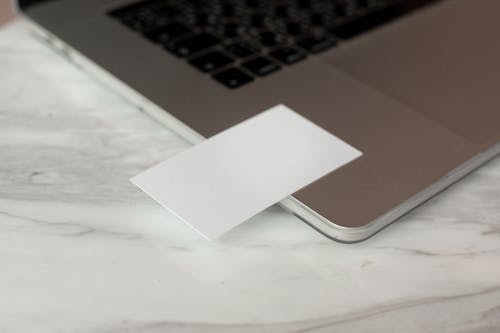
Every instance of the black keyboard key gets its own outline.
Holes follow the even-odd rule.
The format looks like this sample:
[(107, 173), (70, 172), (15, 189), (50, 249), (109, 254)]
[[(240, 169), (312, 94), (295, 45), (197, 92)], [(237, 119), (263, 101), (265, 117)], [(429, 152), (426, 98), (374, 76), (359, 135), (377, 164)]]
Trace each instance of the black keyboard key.
[(270, 55), (279, 61), (285, 64), (292, 64), (302, 60), (306, 58), (306, 55), (302, 52), (294, 48), (290, 47), (286, 47), (274, 51), (270, 53)]
[(174, 40), (182, 37), (192, 33), (191, 29), (181, 24), (177, 23), (174, 23), (153, 31), (146, 34), (149, 38), (155, 42), (160, 43), (167, 43)]
[(288, 7), (287, 5), (279, 5), (274, 8), (274, 13), (277, 17), (281, 17), (284, 18), (289, 16), (289, 12)]
[(259, 28), (263, 26), (264, 25), (265, 17), (264, 15), (260, 14), (255, 14), (250, 17), (250, 23), (255, 27)]
[(231, 68), (213, 75), (213, 78), (227, 87), (233, 89), (240, 87), (245, 84), (249, 83), (254, 80), (251, 76), (236, 68)]
[(298, 3), (299, 6), (306, 9), (311, 7), (312, 3), (311, 5), (311, 0), (299, 0)]
[(291, 21), (286, 24), (286, 29), (287, 33), (293, 36), (295, 36), (299, 35), (303, 33), (303, 30), (302, 25), (297, 22), (295, 22)]
[(246, 0), (245, 2), (248, 7), (253, 8), (257, 8), (261, 5), (261, 1), (257, 0)]
[(334, 9), (335, 14), (340, 17), (343, 17), (347, 15), (347, 11), (346, 6), (345, 4), (337, 4)]
[(356, 2), (357, 6), (361, 8), (365, 8), (369, 6), (369, 2), (371, 1), (368, 0), (356, 0)]
[(246, 58), (255, 54), (254, 50), (250, 46), (245, 44), (246, 43), (234, 43), (227, 46), (225, 47), (226, 51), (235, 56), (239, 58)]
[(259, 76), (264, 76), (269, 74), (280, 69), (280, 66), (274, 62), (267, 58), (260, 56), (256, 58), (255, 58), (244, 63), (241, 65), (253, 73)]
[(265, 31), (261, 33), (260, 34), (260, 41), (264, 46), (269, 47), (273, 47), (284, 42), (284, 37), (273, 32), (269, 31)]
[(324, 17), (322, 14), (318, 13), (314, 13), (310, 16), (309, 20), (312, 25), (321, 26), (324, 24)]
[(198, 13), (197, 15), (196, 13), (194, 20), (194, 24), (200, 27), (204, 27), (208, 25), (209, 25), (209, 17), (207, 14), (203, 13)]
[(234, 6), (228, 4), (223, 6), (221, 12), (222, 16), (227, 17), (229, 17), (234, 16), (236, 11)]
[(135, 12), (127, 13), (119, 17), (123, 24), (127, 25), (132, 29), (142, 33), (146, 33), (160, 28), (168, 24), (169, 22), (169, 18), (163, 15), (159, 15), (156, 11), (150, 8), (143, 8)]
[(229, 23), (224, 26), (223, 31), (224, 36), (230, 38), (238, 36), (238, 35), (240, 31), (240, 25), (235, 23)]
[(326, 50), (336, 45), (336, 40), (329, 36), (324, 35), (322, 36), (312, 36), (304, 38), (298, 41), (296, 44), (303, 48), (309, 52), (314, 53), (318, 53)]
[(200, 34), (180, 40), (172, 45), (173, 52), (180, 56), (184, 57), (189, 56), (203, 50), (211, 47), (220, 43), (220, 39), (208, 33), (200, 33)]
[(409, 6), (406, 8), (400, 4), (396, 4), (393, 6), (385, 7), (368, 13), (368, 14), (356, 17), (357, 18), (350, 19), (345, 23), (334, 27), (331, 31), (331, 33), (341, 38), (346, 39), (354, 37), (375, 27), (385, 23), (397, 17), (401, 16), (404, 12), (409, 11)]
[(158, 15), (160, 15), (166, 17), (175, 17), (182, 13), (180, 11), (178, 8), (171, 6), (165, 5), (167, 6), (162, 6), (155, 9), (155, 13)]
[(204, 72), (212, 72), (216, 70), (233, 62), (233, 59), (226, 55), (218, 51), (212, 51), (205, 54), (194, 58), (189, 61), (190, 63), (199, 69)]

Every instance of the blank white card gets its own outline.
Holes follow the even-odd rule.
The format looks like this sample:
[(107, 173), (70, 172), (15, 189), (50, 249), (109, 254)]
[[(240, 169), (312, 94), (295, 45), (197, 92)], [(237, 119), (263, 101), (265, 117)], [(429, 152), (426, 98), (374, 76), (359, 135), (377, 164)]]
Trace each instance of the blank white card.
[(214, 239), (253, 216), (318, 179), (360, 156), (361, 152), (283, 105), (278, 105), (228, 129), (149, 169), (132, 178), (133, 183), (208, 239)]

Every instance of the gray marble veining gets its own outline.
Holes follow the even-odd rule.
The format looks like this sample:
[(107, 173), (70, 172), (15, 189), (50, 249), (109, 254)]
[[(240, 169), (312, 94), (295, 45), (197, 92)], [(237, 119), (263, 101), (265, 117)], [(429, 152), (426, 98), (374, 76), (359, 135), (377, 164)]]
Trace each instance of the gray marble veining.
[(219, 242), (207, 242), (155, 203), (128, 181), (131, 176), (187, 147), (184, 141), (128, 104), (121, 98), (57, 56), (29, 36), (25, 22), (17, 21), (0, 30), (0, 332), (218, 332), (407, 332), (500, 332), (500, 157), (494, 160), (376, 236), (360, 244), (346, 245), (330, 241), (279, 208), (272, 207), (236, 229)]

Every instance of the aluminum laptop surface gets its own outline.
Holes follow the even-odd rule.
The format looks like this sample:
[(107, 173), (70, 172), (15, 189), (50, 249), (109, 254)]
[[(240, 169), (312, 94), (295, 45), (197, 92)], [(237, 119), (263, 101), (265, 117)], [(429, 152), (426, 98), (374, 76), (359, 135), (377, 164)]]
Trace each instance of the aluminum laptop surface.
[[(463, 0), (434, 2), (381, 26), (352, 38), (346, 38), (324, 52), (308, 55), (306, 59), (261, 77), (256, 74), (251, 82), (236, 89), (229, 89), (210, 74), (203, 74), (190, 62), (133, 31), (108, 14), (131, 3), (126, 1), (61, 0), (56, 1), (22, 1), (21, 8), (32, 21), (38, 34), (68, 59), (108, 83), (139, 107), (174, 129), (192, 142), (197, 142), (277, 104), (285, 104), (363, 152), (363, 157), (310, 185), (281, 202), (285, 207), (328, 236), (343, 241), (356, 241), (366, 238), (494, 156), (500, 149), (500, 97), (496, 87), (500, 86), (500, 46), (495, 40), (500, 23), (495, 16), (500, 10), (500, 2), (485, 0), (480, 3)], [(244, 72), (252, 76), (251, 67), (245, 67)]]

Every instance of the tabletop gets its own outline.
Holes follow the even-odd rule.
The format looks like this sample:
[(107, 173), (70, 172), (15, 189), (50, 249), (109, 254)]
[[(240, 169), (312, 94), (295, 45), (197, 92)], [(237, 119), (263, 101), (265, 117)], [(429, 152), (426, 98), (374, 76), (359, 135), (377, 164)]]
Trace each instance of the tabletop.
[(361, 243), (348, 245), (331, 241), (275, 205), (235, 229), (220, 241), (208, 242), (128, 182), (130, 177), (189, 146), (185, 141), (138, 110), (112, 91), (68, 63), (31, 37), (26, 22), (15, 20), (0, 31), (0, 332), (243, 332), (476, 332), (500, 332), (500, 158), (496, 158), (444, 192), (408, 214), (382, 232)]

